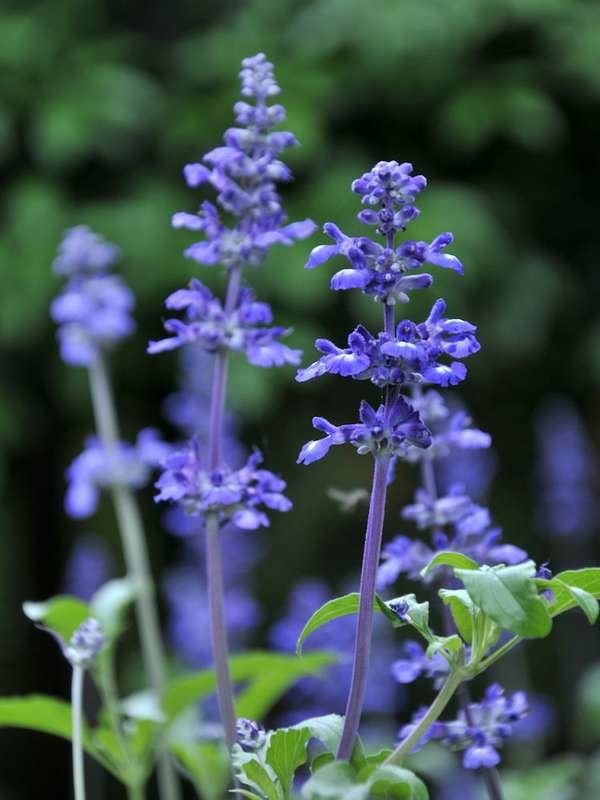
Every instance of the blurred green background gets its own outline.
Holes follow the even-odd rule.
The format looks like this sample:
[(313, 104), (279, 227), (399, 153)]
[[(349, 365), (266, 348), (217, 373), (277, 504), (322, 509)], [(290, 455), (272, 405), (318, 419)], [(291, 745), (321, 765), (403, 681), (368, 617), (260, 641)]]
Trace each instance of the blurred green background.
[[(319, 225), (330, 219), (357, 233), (350, 181), (380, 159), (409, 160), (430, 179), (421, 201), (422, 216), (410, 231), (417, 239), (452, 229), (466, 277), (436, 272), (435, 294), (425, 293), (408, 310), (418, 320), (435, 296), (447, 297), (450, 312), (478, 324), (483, 347), (459, 392), (482, 428), (493, 433), (499, 468), (490, 501), (507, 539), (527, 547), (538, 561), (552, 559), (557, 567), (600, 556), (597, 540), (587, 541), (584, 553), (534, 533), (535, 414), (548, 394), (566, 395), (576, 404), (597, 444), (600, 437), (600, 226), (598, 131), (600, 129), (600, 4), (581, 0), (6, 0), (0, 5), (0, 171), (2, 180), (0, 259), (0, 693), (43, 691), (64, 695), (68, 676), (54, 645), (30, 627), (19, 604), (26, 598), (43, 598), (61, 589), (63, 565), (76, 536), (95, 529), (116, 543), (110, 508), (88, 524), (68, 521), (62, 513), (63, 472), (92, 426), (84, 371), (66, 367), (59, 359), (47, 307), (59, 285), (49, 268), (63, 228), (85, 222), (123, 248), (122, 268), (138, 299), (138, 333), (112, 359), (123, 427), (129, 438), (143, 425), (165, 426), (161, 417), (161, 401), (174, 388), (177, 359), (145, 357), (145, 342), (160, 333), (163, 297), (188, 279), (196, 268), (180, 254), (189, 239), (169, 226), (173, 210), (193, 210), (199, 199), (181, 181), (181, 167), (219, 142), (222, 130), (231, 122), (240, 59), (263, 49), (275, 64), (290, 125), (303, 145), (288, 156), (297, 180), (283, 190), (292, 219), (312, 216)], [(259, 371), (237, 364), (233, 372), (231, 402), (240, 416), (244, 441), (261, 445), (270, 467), (285, 475), (295, 512), (273, 520), (267, 554), (256, 575), (257, 591), (271, 620), (277, 617), (291, 584), (311, 573), (326, 576), (336, 586), (358, 567), (362, 545), (363, 510), (349, 518), (341, 513), (323, 491), (330, 484), (346, 489), (368, 485), (369, 464), (343, 448), (310, 469), (294, 466), (301, 443), (311, 437), (310, 418), (317, 412), (335, 421), (351, 421), (368, 386), (326, 377), (313, 385), (295, 385), (292, 370)], [(316, 334), (341, 340), (357, 320), (378, 323), (378, 308), (361, 297), (340, 296), (327, 291), (330, 269), (302, 269), (309, 248), (322, 239), (273, 250), (265, 267), (248, 276), (309, 360)], [(590, 709), (596, 703), (596, 724), (575, 733), (574, 685), (599, 652), (598, 636), (573, 617), (562, 624), (552, 642), (531, 646), (525, 658), (538, 690), (558, 702), (558, 729), (547, 748), (550, 755), (575, 749), (588, 754), (597, 740), (600, 699), (588, 685)], [(3, 799), (48, 797), (49, 768), (56, 786), (68, 786), (68, 751), (63, 743), (26, 733), (0, 733), (0, 795)], [(143, 499), (156, 573), (174, 557), (149, 493)], [(393, 492), (386, 534), (399, 532), (398, 510), (414, 491), (416, 475), (403, 469)], [(561, 626), (582, 632), (567, 664), (560, 668)], [(222, 285), (220, 275), (201, 273), (215, 286)], [(513, 666), (515, 688), (525, 661)]]

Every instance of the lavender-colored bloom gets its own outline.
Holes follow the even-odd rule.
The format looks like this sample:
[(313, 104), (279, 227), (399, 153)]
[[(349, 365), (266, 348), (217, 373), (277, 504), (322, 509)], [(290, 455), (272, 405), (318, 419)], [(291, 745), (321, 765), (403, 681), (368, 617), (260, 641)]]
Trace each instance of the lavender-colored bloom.
[[(351, 655), (354, 643), (355, 621), (352, 616), (339, 618), (313, 632), (305, 645), (305, 649), (320, 649), (334, 652), (339, 660), (327, 668), (326, 676), (305, 678), (298, 682), (289, 697), (289, 704), (298, 711), (292, 711), (286, 716), (289, 722), (299, 721), (301, 716), (343, 712), (351, 669)], [(315, 578), (303, 580), (296, 584), (290, 595), (287, 614), (271, 628), (269, 639), (272, 647), (280, 651), (294, 652), (297, 638), (308, 618), (330, 598), (330, 591), (325, 583)], [(365, 712), (387, 714), (396, 702), (397, 689), (390, 673), (390, 664), (394, 657), (395, 649), (389, 637), (389, 626), (381, 619), (376, 621), (373, 656), (370, 667), (370, 675), (365, 704)]]
[(178, 319), (168, 319), (163, 326), (172, 336), (149, 344), (148, 352), (154, 354), (192, 344), (198, 344), (211, 353), (223, 348), (237, 352), (244, 352), (250, 364), (263, 367), (280, 366), (287, 363), (298, 364), (301, 357), (301, 351), (292, 349), (278, 341), (290, 331), (282, 327), (268, 327), (272, 321), (272, 311), (267, 303), (256, 301), (253, 291), (247, 290), (240, 292), (237, 305), (233, 313), (227, 314), (220, 301), (212, 295), (211, 291), (198, 280), (193, 278), (188, 288), (176, 291), (167, 298), (164, 305), (171, 310), (181, 310), (185, 312), (185, 322)]
[(243, 467), (235, 471), (225, 466), (209, 472), (203, 464), (198, 441), (193, 439), (182, 448), (171, 453), (165, 461), (164, 470), (156, 484), (159, 491), (155, 498), (157, 502), (164, 501), (179, 503), (189, 515), (203, 516), (209, 512), (216, 512), (222, 525), (228, 522), (243, 530), (253, 530), (270, 524), (263, 508), (285, 512), (291, 508), (291, 502), (282, 493), (286, 486), (285, 482), (270, 471), (257, 468), (262, 461), (262, 454), (257, 449), (252, 453)]
[(392, 663), (391, 668), (393, 678), (401, 684), (408, 684), (412, 683), (421, 676), (431, 679), (436, 690), (440, 688), (449, 674), (449, 663), (438, 651), (431, 659), (427, 656), (423, 647), (416, 641), (408, 640), (401, 645), (401, 657)]
[(454, 385), (466, 377), (466, 368), (460, 362), (453, 362), (449, 365), (440, 363), (439, 358), (449, 355), (458, 358), (464, 358), (478, 351), (479, 345), (474, 335), (475, 327), (461, 320), (450, 320), (441, 318), (446, 304), (442, 301), (437, 301), (427, 321), (418, 326), (406, 319), (397, 325), (394, 337), (383, 331), (376, 338), (361, 324), (348, 336), (348, 348), (339, 348), (327, 339), (316, 339), (315, 346), (324, 355), (307, 368), (298, 371), (297, 380), (301, 382), (329, 373), (362, 380), (371, 380), (376, 386), (397, 385), (427, 382), (443, 386)]
[(100, 623), (94, 618), (89, 618), (80, 624), (73, 634), (69, 642), (63, 646), (63, 651), (64, 655), (73, 667), (86, 668), (90, 667), (93, 663), (95, 659), (104, 646), (106, 639)]
[(135, 489), (143, 488), (149, 482), (152, 470), (160, 466), (171, 450), (171, 446), (162, 441), (155, 429), (147, 428), (139, 432), (135, 445), (120, 441), (114, 449), (108, 451), (94, 435), (86, 440), (83, 452), (76, 457), (67, 470), (68, 487), (65, 497), (65, 509), (68, 515), (77, 519), (91, 516), (98, 506), (101, 489), (117, 485), (123, 485)]
[(320, 416), (313, 418), (313, 427), (325, 433), (324, 438), (306, 443), (299, 454), (298, 462), (307, 465), (324, 457), (333, 445), (350, 443), (354, 446), (359, 454), (374, 453), (387, 453), (394, 456), (403, 452), (409, 444), (420, 447), (427, 447), (431, 442), (430, 432), (421, 421), (418, 414), (402, 396), (398, 396), (389, 410), (382, 404), (376, 411), (366, 401), (362, 401), (359, 414), (361, 423), (335, 426)]
[(70, 553), (65, 570), (64, 584), (66, 593), (73, 595), (85, 601), (89, 600), (92, 596), (113, 574), (113, 563), (106, 547), (100, 538), (92, 535), (88, 535), (77, 539)]
[(555, 399), (545, 404), (538, 414), (536, 422), (536, 434), (539, 450), (537, 474), (540, 495), (536, 517), (537, 528), (543, 535), (589, 537), (595, 532), (600, 514), (597, 499), (597, 480), (598, 474), (596, 457), (590, 440), (577, 409), (567, 399)]
[(203, 202), (197, 215), (178, 211), (173, 218), (174, 227), (204, 232), (205, 239), (190, 246), (185, 252), (186, 256), (205, 265), (221, 264), (228, 267), (244, 264), (256, 265), (261, 263), (270, 247), (276, 244), (289, 245), (312, 234), (316, 228), (311, 219), (288, 224), (276, 188), (277, 182), (291, 180), (291, 171), (278, 157), (283, 150), (297, 143), (292, 133), (273, 130), (285, 119), (285, 109), (279, 104), (269, 106), (267, 100), (280, 91), (273, 74), (273, 67), (263, 53), (243, 60), (240, 74), (243, 96), (252, 102), (240, 101), (234, 105), (237, 127), (228, 128), (224, 136), (224, 144), (204, 155), (204, 164), (187, 164), (183, 176), (190, 187), (197, 187), (209, 182), (218, 194), (217, 201), (223, 210), (238, 220), (230, 228), (223, 222), (216, 207), (211, 202)]
[[(457, 718), (449, 722), (436, 722), (429, 730), (425, 739), (415, 749), (423, 745), (426, 741), (437, 740), (453, 750), (463, 751), (463, 766), (467, 769), (477, 769), (496, 766), (500, 761), (498, 749), (513, 733), (514, 726), (528, 714), (528, 703), (525, 693), (519, 691), (508, 697), (499, 684), (492, 684), (486, 691), (484, 699), (478, 703), (469, 703), (469, 722), (464, 710), (459, 711)], [(423, 716), (421, 711), (416, 714), (411, 723), (400, 730), (399, 736), (400, 740), (406, 739)]]
[(113, 266), (119, 251), (83, 225), (66, 231), (59, 248), (59, 253), (54, 263), (56, 273), (69, 276), (68, 282), (51, 304), (51, 317), (60, 326), (57, 333), (62, 358), (68, 364), (90, 366), (100, 354), (131, 334), (136, 327), (131, 315), (135, 303), (133, 294), (120, 277), (109, 274), (108, 270)]

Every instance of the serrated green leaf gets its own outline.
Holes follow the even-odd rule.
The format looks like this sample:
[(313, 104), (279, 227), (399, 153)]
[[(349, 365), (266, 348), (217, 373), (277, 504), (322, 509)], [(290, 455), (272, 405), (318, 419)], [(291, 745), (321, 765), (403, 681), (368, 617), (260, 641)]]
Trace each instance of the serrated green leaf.
[(552, 583), (553, 592), (559, 587), (567, 591), (568, 593), (585, 614), (590, 624), (594, 624), (598, 620), (599, 610), (598, 600), (596, 600), (592, 594), (585, 590), (576, 586), (572, 586), (563, 581), (558, 578), (553, 578)]
[(464, 584), (466, 590), (476, 606), (480, 608), (500, 627), (526, 638), (540, 638), (548, 635), (553, 624), (546, 603), (539, 597), (534, 579), (535, 567), (532, 561), (514, 566), (489, 568), (485, 566), (477, 570), (456, 569), (455, 574)]
[(59, 636), (64, 642), (68, 642), (81, 623), (93, 616), (90, 606), (77, 598), (66, 595), (60, 595), (43, 602), (24, 602), (23, 607), (24, 614), (31, 620), (42, 625), (46, 628)]
[(368, 787), (365, 792), (359, 789), (359, 793), (355, 795), (356, 783), (356, 773), (350, 764), (346, 762), (334, 761), (318, 769), (304, 785), (301, 791), (301, 797), (305, 800), (339, 800), (343, 798), (351, 798), (351, 800), (361, 800), (368, 798)]
[(307, 744), (311, 734), (308, 728), (289, 728), (277, 730), (270, 736), (265, 758), (266, 762), (274, 771), (280, 782), (284, 797), (289, 798), (296, 770), (307, 762)]
[(337, 761), (326, 765), (314, 773), (302, 790), (302, 799), (307, 800), (368, 800), (381, 794), (386, 797), (404, 800), (429, 800), (426, 785), (410, 770), (391, 765), (387, 766), (368, 765), (358, 773), (346, 762)]
[(243, 763), (242, 768), (243, 775), (238, 775), (239, 779), (243, 782), (260, 791), (267, 800), (282, 800), (283, 796), (279, 790), (275, 776), (271, 774), (268, 769), (264, 766), (254, 757)]
[(441, 551), (435, 555), (420, 573), (422, 577), (426, 577), (430, 575), (432, 571), (441, 566), (449, 566), (454, 568), (473, 569), (478, 569), (480, 564), (465, 555), (454, 551)]

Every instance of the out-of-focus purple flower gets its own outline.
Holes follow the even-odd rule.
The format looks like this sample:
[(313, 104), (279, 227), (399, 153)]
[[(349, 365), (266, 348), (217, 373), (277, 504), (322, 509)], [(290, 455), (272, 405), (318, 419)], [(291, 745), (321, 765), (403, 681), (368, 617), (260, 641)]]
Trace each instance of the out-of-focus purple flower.
[(263, 367), (281, 366), (285, 364), (299, 364), (302, 351), (290, 349), (279, 340), (290, 332), (281, 326), (269, 327), (272, 320), (272, 313), (268, 304), (256, 301), (254, 293), (248, 289), (240, 292), (237, 306), (231, 314), (226, 313), (220, 301), (198, 279), (193, 279), (187, 289), (179, 290), (169, 296), (164, 304), (171, 310), (185, 311), (185, 321), (178, 319), (169, 319), (164, 324), (165, 330), (173, 336), (149, 343), (148, 352), (154, 354), (192, 344), (198, 344), (211, 353), (223, 349), (245, 353), (250, 364)]
[(88, 601), (92, 596), (112, 575), (114, 571), (114, 566), (108, 550), (103, 542), (99, 537), (92, 535), (86, 535), (77, 539), (70, 553), (65, 570), (64, 584), (66, 593), (76, 596), (83, 600)]
[(66, 230), (59, 246), (57, 255), (53, 263), (53, 268), (56, 274), (68, 277), (74, 275), (104, 273), (113, 267), (119, 256), (119, 248), (108, 242), (85, 225), (79, 225)]
[[(486, 691), (484, 699), (478, 703), (469, 703), (469, 723), (464, 710), (460, 710), (456, 719), (449, 722), (438, 721), (430, 728), (425, 741), (421, 742), (419, 746), (433, 739), (438, 740), (451, 749), (463, 752), (463, 766), (467, 769), (477, 769), (496, 766), (500, 761), (498, 749), (513, 733), (514, 726), (528, 714), (528, 705), (526, 693), (519, 691), (508, 697), (499, 684), (492, 684)], [(399, 735), (400, 740), (404, 740), (412, 731), (415, 725), (422, 717), (422, 713), (418, 712), (411, 724), (402, 728)]]
[[(210, 624), (208, 607), (206, 603), (206, 584), (199, 565), (194, 565), (187, 558), (186, 561), (170, 569), (163, 582), (163, 586), (168, 610), (168, 622), (167, 629), (170, 643), (180, 658), (191, 667), (205, 667), (211, 663), (211, 647), (208, 633)], [(247, 634), (260, 623), (261, 613), (257, 603), (245, 587), (227, 580), (225, 605), (227, 628), (233, 650), (241, 647), (245, 642)]]
[(527, 559), (527, 553), (517, 546), (502, 542), (502, 530), (492, 526), (488, 510), (473, 503), (467, 496), (459, 494), (442, 498), (428, 506), (426, 491), (420, 490), (417, 495), (420, 502), (406, 508), (409, 512), (408, 517), (418, 522), (420, 527), (439, 526), (431, 537), (431, 546), (420, 540), (398, 535), (383, 548), (377, 576), (377, 585), (380, 590), (392, 584), (404, 573), (415, 580), (431, 581), (431, 576), (423, 580), (419, 574), (437, 552), (450, 550), (462, 553), (481, 564), (517, 564)]
[(258, 468), (263, 459), (258, 449), (252, 453), (243, 467), (233, 470), (224, 466), (211, 472), (204, 468), (198, 441), (193, 439), (189, 443), (171, 453), (164, 462), (164, 470), (156, 483), (159, 491), (155, 498), (157, 502), (164, 501), (178, 503), (189, 515), (202, 516), (209, 512), (217, 512), (221, 525), (229, 522), (244, 530), (253, 530), (270, 524), (263, 508), (285, 512), (291, 508), (291, 501), (282, 494), (286, 486), (285, 482), (270, 471)]
[(122, 441), (112, 450), (107, 450), (95, 436), (89, 437), (86, 441), (84, 450), (73, 461), (66, 472), (68, 487), (65, 496), (65, 509), (68, 515), (77, 519), (91, 516), (96, 510), (102, 489), (117, 485), (124, 485), (134, 489), (140, 489), (149, 482), (152, 471), (162, 464), (171, 450), (171, 446), (160, 439), (157, 431), (147, 427), (139, 433), (134, 445)]
[(234, 105), (237, 127), (228, 128), (224, 135), (224, 144), (204, 155), (204, 163), (187, 164), (183, 172), (188, 185), (194, 188), (208, 182), (217, 192), (217, 202), (226, 213), (238, 219), (230, 228), (223, 222), (217, 209), (212, 203), (205, 201), (196, 215), (178, 211), (173, 218), (173, 226), (204, 233), (205, 239), (190, 246), (185, 252), (186, 256), (205, 265), (221, 264), (228, 268), (242, 264), (256, 265), (261, 263), (270, 247), (276, 244), (289, 245), (312, 234), (316, 227), (310, 219), (289, 224), (281, 206), (276, 183), (291, 180), (291, 171), (278, 157), (281, 151), (297, 143), (292, 133), (274, 130), (285, 118), (285, 109), (279, 104), (268, 106), (267, 100), (280, 91), (273, 74), (273, 66), (261, 53), (243, 60), (240, 74), (243, 95), (246, 99)]
[[(350, 674), (356, 622), (353, 616), (339, 618), (312, 633), (304, 648), (332, 651), (337, 655), (338, 661), (329, 667), (323, 678), (306, 678), (297, 683), (289, 697), (291, 710), (287, 717), (290, 722), (297, 718), (327, 713), (343, 713)], [(305, 579), (296, 584), (290, 595), (287, 614), (272, 627), (269, 636), (270, 645), (280, 651), (294, 652), (297, 638), (308, 618), (331, 597), (331, 593), (326, 584), (318, 579)], [(397, 702), (397, 687), (390, 673), (390, 664), (394, 658), (395, 649), (389, 635), (390, 629), (383, 619), (376, 619), (373, 648), (364, 712), (372, 714), (388, 714)]]
[(84, 226), (79, 226), (66, 231), (60, 246), (58, 255), (54, 262), (54, 269), (59, 274), (68, 276), (68, 282), (51, 304), (51, 317), (60, 326), (57, 333), (62, 358), (66, 363), (87, 366), (93, 363), (102, 351), (109, 349), (118, 342), (132, 333), (136, 326), (131, 316), (135, 302), (133, 294), (120, 277), (108, 273), (118, 255), (118, 249)]
[(431, 442), (431, 434), (409, 402), (400, 394), (389, 408), (382, 404), (376, 411), (366, 400), (361, 403), (359, 415), (361, 422), (357, 424), (347, 424), (335, 426), (322, 417), (313, 417), (313, 427), (325, 433), (325, 438), (310, 441), (303, 446), (298, 458), (298, 462), (307, 465), (324, 457), (333, 445), (350, 444), (354, 446), (359, 454), (374, 453), (386, 453), (392, 456), (404, 452), (408, 444), (420, 447), (427, 447)]
[(438, 652), (431, 658), (427, 656), (423, 647), (417, 641), (407, 640), (402, 645), (400, 651), (402, 657), (394, 661), (391, 667), (392, 674), (395, 680), (402, 684), (408, 684), (412, 683), (421, 676), (431, 679), (436, 690), (440, 688), (449, 673), (449, 665), (447, 660)]
[(567, 399), (557, 398), (546, 403), (538, 413), (536, 423), (536, 435), (539, 451), (537, 470), (539, 497), (536, 519), (537, 529), (544, 535), (590, 537), (596, 529), (600, 515), (597, 498), (597, 486), (598, 472), (595, 452), (578, 411)]

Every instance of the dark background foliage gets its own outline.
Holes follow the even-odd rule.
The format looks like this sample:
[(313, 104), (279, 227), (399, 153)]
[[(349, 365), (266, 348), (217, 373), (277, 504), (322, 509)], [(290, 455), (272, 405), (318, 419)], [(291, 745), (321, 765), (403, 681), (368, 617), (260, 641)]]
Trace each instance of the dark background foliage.
[[(181, 166), (215, 145), (231, 119), (240, 58), (263, 49), (276, 64), (291, 128), (303, 143), (289, 158), (297, 179), (285, 192), (291, 218), (332, 219), (354, 232), (356, 201), (348, 183), (378, 159), (409, 160), (431, 180), (413, 235), (425, 239), (445, 229), (455, 232), (454, 251), (466, 264), (465, 278), (438, 272), (434, 292), (448, 299), (452, 314), (477, 322), (483, 346), (460, 393), (482, 428), (493, 433), (499, 468), (490, 500), (507, 539), (527, 547), (534, 558), (572, 566), (598, 555), (597, 540), (584, 553), (534, 532), (535, 414), (547, 395), (566, 395), (577, 405), (594, 439), (598, 440), (600, 371), (598, 191), (598, 130), (600, 126), (600, 6), (583, 0), (288, 0), (127, 2), (94, 0), (4, 1), (0, 10), (0, 168), (2, 184), (0, 251), (0, 490), (0, 692), (66, 692), (67, 671), (51, 642), (32, 629), (19, 610), (22, 599), (47, 597), (61, 588), (64, 562), (76, 536), (92, 528), (116, 543), (109, 507), (88, 525), (68, 521), (62, 511), (63, 472), (91, 425), (85, 375), (60, 363), (47, 307), (58, 286), (49, 266), (63, 228), (84, 221), (121, 246), (123, 272), (137, 294), (138, 334), (117, 352), (112, 363), (125, 434), (131, 436), (144, 424), (162, 425), (161, 402), (176, 380), (175, 358), (147, 359), (145, 341), (159, 333), (163, 296), (187, 280), (195, 266), (181, 257), (187, 236), (170, 228), (170, 214), (198, 202), (180, 179)], [(328, 377), (312, 385), (295, 385), (291, 370), (262, 371), (235, 365), (230, 399), (241, 420), (243, 440), (263, 447), (270, 467), (285, 474), (296, 509), (272, 522), (267, 553), (257, 572), (256, 587), (270, 621), (278, 616), (290, 585), (301, 576), (321, 574), (338, 587), (359, 564), (364, 512), (344, 517), (323, 491), (329, 484), (345, 489), (368, 485), (368, 463), (344, 448), (310, 469), (294, 466), (298, 448), (310, 435), (310, 418), (315, 412), (339, 421), (351, 421), (367, 386)], [(318, 334), (341, 340), (357, 319), (376, 324), (378, 309), (363, 299), (329, 293), (327, 267), (307, 274), (302, 265), (312, 242), (274, 250), (264, 268), (249, 277), (310, 357), (312, 339)], [(528, 670), (539, 691), (558, 701), (560, 724), (549, 751), (591, 747), (573, 734), (573, 685), (598, 650), (598, 636), (586, 633), (565, 661), (564, 632), (580, 624), (573, 619), (558, 626), (557, 639), (533, 647), (507, 673), (514, 689)], [(66, 745), (33, 734), (1, 733), (0, 794), (4, 799), (60, 795), (69, 778)], [(149, 491), (143, 500), (156, 573), (173, 558), (173, 542), (163, 533)], [(397, 508), (413, 494), (415, 474), (402, 470), (391, 499), (386, 535), (398, 532)], [(411, 305), (410, 315), (419, 319), (432, 295)], [(221, 275), (201, 276), (222, 287)]]

